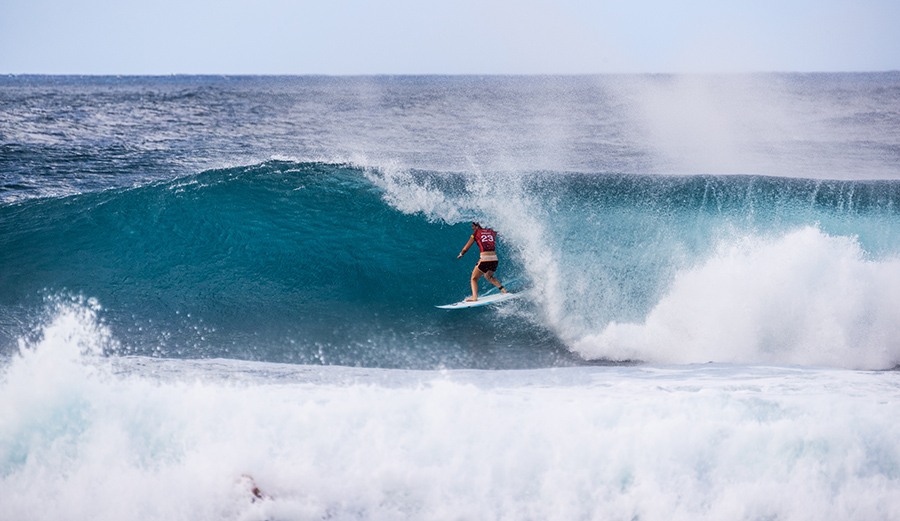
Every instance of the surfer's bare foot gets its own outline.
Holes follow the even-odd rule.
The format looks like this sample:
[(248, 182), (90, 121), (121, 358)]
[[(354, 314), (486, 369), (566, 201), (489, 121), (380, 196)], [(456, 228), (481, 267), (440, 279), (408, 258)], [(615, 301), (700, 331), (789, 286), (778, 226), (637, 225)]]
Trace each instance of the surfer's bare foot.
[(501, 293), (508, 293), (508, 292), (505, 288), (501, 288)]
[(465, 302), (473, 302), (477, 301), (477, 297), (470, 297), (465, 299)]

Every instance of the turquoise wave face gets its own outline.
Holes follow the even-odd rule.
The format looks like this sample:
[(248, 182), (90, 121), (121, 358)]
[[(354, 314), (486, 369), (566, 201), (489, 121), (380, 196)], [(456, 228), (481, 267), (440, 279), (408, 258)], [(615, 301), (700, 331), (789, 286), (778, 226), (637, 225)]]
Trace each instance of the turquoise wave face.
[[(581, 363), (590, 358), (612, 361), (653, 359), (653, 350), (618, 351), (589, 344), (613, 324), (639, 323), (652, 316), (686, 277), (722, 255), (723, 246), (752, 241), (778, 241), (807, 226), (823, 237), (849, 237), (866, 262), (883, 264), (900, 254), (900, 182), (832, 182), (754, 177), (676, 177), (539, 173), (515, 177), (499, 175), (482, 178), (422, 171), (393, 174), (348, 165), (283, 161), (206, 172), (156, 184), (56, 198), (36, 199), (0, 207), (0, 324), (6, 352), (41, 319), (48, 300), (90, 298), (100, 303), (102, 317), (120, 343), (119, 352), (177, 357), (219, 357), (288, 362), (412, 368), (455, 367), (515, 368)], [(459, 261), (456, 256), (469, 237), (471, 219), (481, 220), (499, 231), (501, 266), (497, 274), (507, 285), (532, 286), (529, 297), (501, 307), (450, 313), (433, 307), (465, 298), (476, 252)], [(824, 246), (806, 253), (812, 266), (830, 262), (838, 250)], [(799, 286), (795, 306), (809, 305), (801, 293), (814, 288)], [(781, 266), (778, 254), (772, 254), (773, 270)], [(864, 306), (889, 306), (876, 300)]]
[[(510, 326), (483, 314), (450, 316), (433, 306), (463, 299), (469, 290), (468, 280), (477, 253), (462, 261), (455, 259), (471, 232), (467, 225), (432, 222), (422, 214), (406, 215), (385, 204), (382, 192), (359, 169), (340, 165), (275, 162), (252, 167), (210, 171), (172, 181), (126, 190), (113, 190), (58, 199), (36, 200), (2, 208), (0, 304), (6, 308), (7, 338), (15, 337), (16, 309), (33, 313), (49, 295), (85, 296), (100, 301), (104, 317), (129, 353), (195, 357), (232, 357), (294, 362), (414, 367), (502, 365), (521, 366), (556, 364), (573, 358), (550, 335), (536, 327)], [(537, 345), (530, 356), (510, 347), (521, 343)], [(510, 259), (501, 271), (515, 272), (515, 259)]]

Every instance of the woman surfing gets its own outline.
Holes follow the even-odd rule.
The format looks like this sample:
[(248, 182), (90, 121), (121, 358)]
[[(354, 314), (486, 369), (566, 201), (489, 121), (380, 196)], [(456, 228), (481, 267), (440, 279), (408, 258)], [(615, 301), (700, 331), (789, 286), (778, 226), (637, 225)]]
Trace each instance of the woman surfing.
[(498, 279), (494, 277), (494, 273), (497, 269), (499, 262), (496, 251), (496, 233), (491, 229), (482, 228), (478, 222), (471, 222), (473, 233), (457, 258), (462, 258), (473, 244), (478, 244), (479, 248), (481, 252), (479, 261), (473, 270), (471, 280), (472, 296), (464, 301), (471, 302), (477, 301), (478, 295), (478, 281), (483, 276), (503, 293), (507, 293), (507, 291), (503, 286)]

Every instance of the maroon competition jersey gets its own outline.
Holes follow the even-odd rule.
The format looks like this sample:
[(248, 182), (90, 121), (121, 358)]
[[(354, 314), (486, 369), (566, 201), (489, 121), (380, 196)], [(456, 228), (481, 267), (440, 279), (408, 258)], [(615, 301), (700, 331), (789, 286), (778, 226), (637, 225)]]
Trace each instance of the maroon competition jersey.
[(490, 251), (491, 252), (495, 251), (496, 247), (496, 240), (495, 242), (496, 233), (491, 229), (487, 229), (481, 228), (473, 234), (476, 243), (482, 252)]

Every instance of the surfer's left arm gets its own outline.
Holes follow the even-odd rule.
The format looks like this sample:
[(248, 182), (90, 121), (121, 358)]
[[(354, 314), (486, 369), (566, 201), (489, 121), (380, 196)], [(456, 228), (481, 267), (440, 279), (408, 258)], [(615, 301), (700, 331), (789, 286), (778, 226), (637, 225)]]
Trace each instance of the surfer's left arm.
[(473, 234), (460, 253), (457, 258), (462, 258), (469, 249), (473, 244), (475, 239)]

